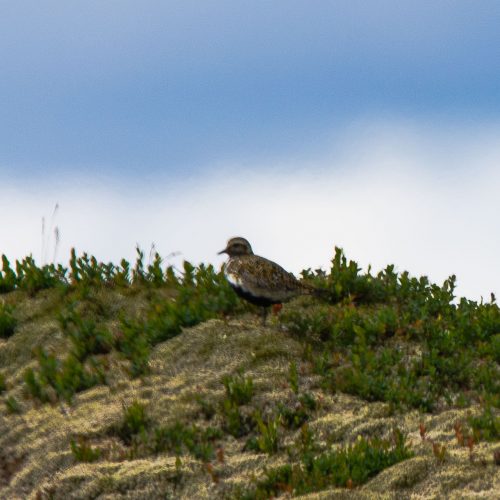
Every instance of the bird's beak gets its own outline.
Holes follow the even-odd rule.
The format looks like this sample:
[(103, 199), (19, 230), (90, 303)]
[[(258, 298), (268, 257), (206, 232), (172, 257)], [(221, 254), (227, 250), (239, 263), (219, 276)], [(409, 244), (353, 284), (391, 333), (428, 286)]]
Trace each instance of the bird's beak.
[(218, 255), (220, 255), (226, 253), (227, 253), (227, 248), (224, 249), (219, 252), (218, 251)]

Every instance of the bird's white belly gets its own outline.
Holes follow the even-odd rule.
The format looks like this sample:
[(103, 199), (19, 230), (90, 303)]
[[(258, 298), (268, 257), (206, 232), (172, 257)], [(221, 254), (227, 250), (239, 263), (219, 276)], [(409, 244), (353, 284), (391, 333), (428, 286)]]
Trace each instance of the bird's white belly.
[(243, 285), (243, 283), (241, 279), (237, 274), (229, 272), (225, 272), (225, 276), (229, 283), (234, 286), (237, 287), (241, 288)]

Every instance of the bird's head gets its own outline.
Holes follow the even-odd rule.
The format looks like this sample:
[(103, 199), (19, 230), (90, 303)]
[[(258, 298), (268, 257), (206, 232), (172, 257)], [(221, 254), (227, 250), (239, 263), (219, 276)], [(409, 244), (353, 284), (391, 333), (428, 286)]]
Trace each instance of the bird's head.
[(226, 253), (230, 257), (246, 255), (252, 255), (253, 253), (250, 243), (244, 238), (240, 237), (235, 237), (230, 239), (227, 243), (226, 248), (219, 252), (219, 254)]

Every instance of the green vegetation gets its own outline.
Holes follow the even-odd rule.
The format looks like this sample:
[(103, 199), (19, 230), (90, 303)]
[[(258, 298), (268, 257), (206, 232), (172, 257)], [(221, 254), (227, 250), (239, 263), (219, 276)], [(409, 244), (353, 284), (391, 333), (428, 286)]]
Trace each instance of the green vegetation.
[[(138, 257), (134, 268), (124, 259), (119, 266), (101, 263), (86, 254), (79, 258), (73, 249), (69, 268), (49, 266), (37, 267), (31, 257), (16, 263), (17, 274), (11, 267), (6, 257), (0, 279), (3, 291), (24, 290), (31, 294), (46, 288), (57, 287), (63, 291), (59, 322), (63, 333), (68, 340), (67, 356), (49, 352), (42, 347), (35, 352), (39, 368), (27, 370), (24, 377), (28, 394), (43, 402), (61, 399), (70, 402), (75, 394), (98, 384), (106, 383), (107, 362), (104, 356), (117, 352), (130, 363), (129, 372), (133, 378), (148, 373), (149, 355), (153, 346), (179, 334), (184, 327), (192, 326), (211, 318), (226, 315), (240, 308), (238, 300), (221, 273), (217, 273), (212, 266), (201, 265), (196, 268), (185, 261), (182, 275), (176, 274), (171, 266), (163, 270), (161, 258), (156, 254), (152, 263), (146, 266), (143, 262), (144, 254), (138, 250)], [(120, 313), (119, 329), (113, 333), (107, 325), (110, 304), (101, 304), (98, 297), (99, 289), (115, 288), (120, 287), (127, 293), (139, 293), (145, 289), (151, 298), (149, 309), (131, 317), (125, 310)], [(0, 302), (0, 336), (7, 337), (13, 334), (16, 324), (12, 307)]]
[(254, 392), (253, 380), (249, 377), (246, 378), (240, 373), (234, 376), (225, 376), (222, 381), (226, 390), (226, 396), (222, 403), (222, 414), (224, 415), (225, 425), (227, 432), (235, 437), (240, 437), (249, 433), (254, 426), (253, 419), (248, 415), (243, 415), (240, 410), (240, 406), (250, 403)]
[(304, 271), (303, 277), (323, 290), (330, 300), (330, 304), (307, 303), (303, 308), (289, 309), (282, 314), (281, 322), (293, 334), (308, 337), (312, 343), (320, 343), (323, 354), (320, 358), (309, 356), (315, 367), (315, 371), (323, 376), (325, 386), (331, 390), (351, 393), (370, 401), (386, 401), (397, 407), (417, 408), (429, 412), (442, 407), (484, 399), (497, 409), (500, 404), (500, 372), (498, 364), (498, 337), (500, 330), (500, 311), (493, 295), (490, 303), (478, 303), (463, 298), (458, 301), (454, 297), (455, 277), (451, 277), (440, 286), (430, 283), (426, 277), (412, 279), (406, 272), (398, 274), (391, 265), (376, 275), (361, 273), (357, 263), (346, 259), (341, 249), (337, 248), (330, 273)]
[(12, 396), (8, 396), (5, 400), (5, 405), (8, 412), (8, 413), (13, 414), (19, 414), (21, 413), (21, 409), (19, 404), (17, 400), (11, 395)]
[(7, 293), (15, 290), (17, 283), (17, 276), (14, 270), (12, 269), (9, 261), (5, 255), (2, 255), (2, 270), (0, 273), (0, 293)]
[[(330, 271), (303, 271), (304, 281), (322, 290), (318, 297), (305, 296), (286, 304), (279, 316), (264, 328), (247, 313), (252, 307), (241, 303), (220, 272), (211, 266), (183, 264), (181, 271), (165, 265), (157, 253), (146, 265), (143, 252), (138, 250), (136, 262), (103, 263), (88, 255), (72, 253), (68, 267), (49, 265), (38, 267), (30, 256), (12, 266), (4, 255), (0, 277), (0, 352), (3, 357), (0, 386), (6, 418), (19, 419), (43, 404), (43, 412), (62, 411), (69, 423), (87, 399), (98, 398), (104, 424), (94, 431), (72, 427), (61, 447), (72, 454), (76, 462), (94, 463), (171, 458), (177, 458), (172, 484), (183, 489), (183, 481), (200, 469), (217, 486), (241, 463), (253, 469), (239, 486), (231, 481), (210, 493), (247, 498), (271, 498), (282, 494), (299, 495), (335, 487), (356, 488), (393, 464), (424, 454), (444, 468), (469, 448), (470, 464), (499, 462), (495, 450), (479, 460), (479, 448), (498, 441), (500, 434), (500, 310), (493, 295), (488, 303), (455, 298), (455, 279), (453, 275), (440, 286), (389, 267), (378, 273), (362, 272), (356, 262), (347, 260), (342, 250), (337, 248)], [(446, 428), (455, 439), (432, 441), (421, 423), (421, 450), (410, 449), (401, 431), (390, 433), (395, 421), (408, 433), (419, 431), (403, 422), (410, 409), (422, 422), (451, 408), (464, 412)], [(365, 423), (359, 408), (371, 405), (382, 416), (357, 438), (352, 429)], [(124, 408), (120, 420), (110, 425), (106, 411), (107, 400), (120, 412), (119, 401), (137, 399)], [(8, 368), (10, 356), (18, 356), (23, 342), (29, 342), (15, 373)], [(336, 418), (337, 405), (343, 405), (352, 425)], [(190, 378), (177, 376), (188, 357)], [(30, 321), (42, 326), (27, 341)], [(190, 335), (199, 335), (207, 326), (211, 335), (190, 340)], [(77, 395), (97, 386), (108, 386), (85, 394)], [(191, 328), (213, 318), (221, 320)], [(157, 383), (167, 391), (163, 398)], [(390, 414), (392, 423), (383, 422)]]
[(0, 302), (0, 338), (8, 338), (14, 333), (17, 322), (13, 314), (14, 308), (5, 303)]
[(122, 439), (126, 445), (130, 445), (133, 441), (135, 437), (144, 435), (151, 425), (151, 421), (146, 412), (146, 407), (138, 401), (134, 401), (130, 406), (124, 408), (124, 412), (123, 419), (119, 426), (113, 428), (113, 433)]
[(245, 378), (241, 373), (235, 376), (225, 376), (222, 381), (226, 390), (227, 399), (233, 404), (240, 406), (241, 405), (247, 404), (251, 401), (254, 391), (252, 377)]
[(312, 411), (316, 410), (317, 406), (316, 401), (312, 395), (308, 393), (305, 393), (297, 397), (297, 400), (293, 406), (280, 403), (278, 406), (278, 410), (282, 425), (287, 428), (292, 429), (298, 429), (309, 420)]
[(360, 436), (354, 444), (317, 454), (312, 446), (302, 450), (300, 463), (293, 465), (289, 464), (266, 471), (264, 479), (257, 482), (255, 489), (249, 491), (244, 494), (242, 498), (249, 498), (262, 499), (275, 497), (283, 493), (290, 493), (297, 495), (315, 492), (333, 485), (352, 488), (360, 485), (384, 469), (414, 455), (406, 446), (404, 436), (396, 430), (392, 441), (384, 440), (378, 438), (366, 439)]
[(277, 453), (279, 446), (279, 434), (280, 416), (268, 416), (265, 423), (260, 413), (256, 412), (253, 417), (258, 431), (258, 435), (249, 439), (246, 444), (246, 448), (250, 450), (271, 454)]
[(178, 456), (187, 452), (203, 462), (208, 462), (214, 459), (215, 455), (215, 441), (222, 438), (223, 434), (219, 429), (210, 427), (203, 430), (195, 426), (187, 426), (179, 422), (177, 422), (169, 426), (155, 428), (152, 440), (152, 448), (155, 454), (166, 451), (175, 453)]
[(85, 462), (89, 463), (97, 461), (101, 455), (101, 450), (92, 448), (86, 440), (82, 436), (76, 442), (73, 438), (70, 443), (71, 450), (76, 461), (81, 462)]
[(87, 359), (90, 355), (106, 354), (110, 352), (113, 346), (113, 338), (110, 332), (101, 326), (98, 326), (92, 318), (83, 317), (74, 309), (75, 305), (71, 304), (60, 316), (60, 322), (63, 333), (69, 338), (71, 345), (70, 354), (77, 360), (81, 362)]
[(154, 265), (150, 266), (146, 275), (142, 270), (140, 259), (136, 265), (135, 277), (142, 283), (150, 283), (156, 288), (162, 286), (168, 289), (171, 295), (166, 301), (163, 296), (155, 298), (151, 301), (151, 306), (145, 318), (121, 318), (121, 328), (116, 340), (116, 348), (131, 364), (130, 372), (133, 377), (147, 373), (149, 354), (152, 346), (178, 335), (184, 327), (193, 326), (201, 322), (214, 317), (223, 316), (236, 310), (239, 302), (221, 273), (216, 273), (212, 266), (200, 266), (195, 268), (187, 262), (184, 263), (184, 272), (180, 278), (175, 275), (173, 268), (169, 267), (164, 274), (161, 270), (159, 257), (156, 257)]
[[(204, 462), (208, 462), (215, 457), (215, 441), (221, 438), (223, 434), (219, 429), (211, 427), (202, 429), (194, 425), (186, 425), (179, 421), (167, 426), (158, 426), (149, 415), (146, 406), (135, 400), (130, 406), (124, 408), (123, 420), (110, 428), (109, 434), (120, 438), (126, 446), (131, 447), (128, 457), (131, 459), (168, 452), (174, 453), (177, 457), (187, 453)], [(85, 444), (76, 449), (72, 441), (71, 447), (75, 456), (77, 450), (84, 457), (88, 452), (96, 459), (100, 456), (95, 452), (89, 452)], [(83, 458), (79, 461), (88, 461)]]
[(500, 439), (500, 416), (499, 412), (495, 412), (491, 406), (486, 406), (481, 414), (477, 416), (469, 417), (468, 422), (472, 428), (474, 437), (476, 441), (483, 439), (490, 441), (496, 441)]
[(27, 392), (33, 397), (43, 402), (47, 402), (61, 399), (70, 403), (74, 394), (105, 382), (105, 365), (103, 361), (93, 357), (89, 358), (85, 364), (71, 354), (61, 361), (56, 355), (51, 354), (40, 348), (36, 352), (39, 367), (37, 371), (30, 368), (26, 370), (24, 376)]

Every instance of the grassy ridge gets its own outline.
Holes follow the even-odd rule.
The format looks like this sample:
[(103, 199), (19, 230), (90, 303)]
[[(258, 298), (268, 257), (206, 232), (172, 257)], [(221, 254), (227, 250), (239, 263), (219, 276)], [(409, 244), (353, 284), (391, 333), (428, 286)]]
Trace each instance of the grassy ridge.
[(331, 304), (307, 304), (301, 309), (292, 309), (281, 317), (282, 322), (291, 332), (315, 338), (322, 345), (324, 354), (316, 363), (316, 369), (325, 379), (325, 384), (332, 389), (358, 395), (364, 399), (386, 401), (396, 406), (412, 407), (427, 411), (456, 405), (463, 406), (473, 401), (484, 401), (485, 405), (500, 408), (500, 310), (492, 294), (490, 303), (479, 303), (462, 298), (457, 301), (454, 294), (455, 276), (450, 277), (440, 286), (430, 283), (426, 277), (412, 279), (407, 273), (397, 274), (391, 265), (373, 277), (369, 271), (362, 274), (356, 262), (348, 261), (340, 249), (336, 249), (330, 273), (304, 271), (303, 276), (328, 292)]
[[(500, 432), (500, 311), (493, 296), (488, 304), (454, 298), (455, 277), (451, 277), (438, 287), (427, 279), (396, 273), (392, 265), (375, 275), (361, 271), (357, 263), (347, 260), (342, 250), (337, 248), (329, 272), (304, 270), (303, 279), (324, 290), (324, 301), (305, 296), (287, 305), (270, 330), (271, 337), (296, 339), (301, 351), (286, 362), (285, 393), (271, 398), (260, 392), (250, 366), (262, 364), (271, 367), (285, 354), (278, 346), (240, 343), (238, 353), (251, 356), (252, 364), (224, 375), (223, 364), (213, 386), (218, 395), (194, 393), (189, 402), (197, 409), (188, 416), (171, 414), (167, 424), (148, 405), (135, 401), (124, 407), (120, 420), (102, 429), (99, 440), (74, 431), (65, 446), (75, 461), (95, 464), (168, 455), (177, 457), (171, 485), (181, 489), (182, 463), (189, 457), (197, 461), (215, 486), (223, 482), (217, 467), (225, 463), (224, 449), (232, 439), (240, 443), (238, 453), (283, 457), (286, 463), (261, 469), (261, 477), (243, 484), (218, 486), (227, 497), (263, 498), (284, 493), (300, 494), (333, 487), (356, 488), (398, 462), (410, 459), (416, 454), (402, 432), (392, 424), (381, 436), (363, 437), (331, 447), (310, 426), (318, 417), (331, 411), (321, 401), (347, 393), (369, 404), (384, 403), (384, 416), (390, 420), (416, 409), (423, 417), (473, 407), (475, 412), (455, 423), (454, 432), (458, 444), (472, 450), (482, 442), (498, 443)], [(158, 345), (167, 344), (184, 331), (210, 319), (245, 318), (251, 307), (239, 301), (221, 274), (210, 266), (195, 267), (186, 262), (181, 272), (164, 266), (158, 254), (147, 266), (139, 249), (136, 263), (104, 264), (87, 255), (77, 257), (73, 250), (68, 267), (49, 265), (38, 267), (30, 257), (12, 266), (4, 255), (0, 281), (0, 337), (6, 350), (39, 318), (50, 321), (58, 337), (57, 343), (30, 336), (32, 355), (21, 376), (13, 374), (8, 364), (0, 367), (0, 389), (7, 414), (16, 415), (59, 402), (74, 405), (76, 396), (103, 387), (113, 389), (136, 379), (145, 384), (155, 373), (150, 360)], [(431, 440), (420, 428), (422, 443), (430, 443), (434, 458), (444, 462), (447, 449)], [(28, 312), (25, 304), (41, 301), (45, 304), (39, 313)], [(494, 449), (485, 463), (499, 460)], [(0, 360), (7, 361), (0, 348)]]

